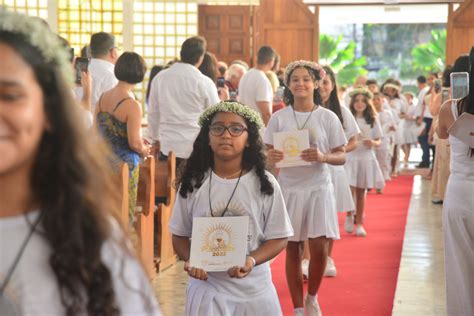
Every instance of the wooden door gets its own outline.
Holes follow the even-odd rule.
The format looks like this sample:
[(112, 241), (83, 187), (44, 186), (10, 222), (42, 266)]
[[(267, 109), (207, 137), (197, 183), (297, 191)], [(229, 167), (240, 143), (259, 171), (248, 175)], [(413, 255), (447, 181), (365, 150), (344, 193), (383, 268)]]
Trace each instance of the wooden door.
[(252, 35), (251, 18), (252, 6), (214, 5), (199, 5), (198, 9), (199, 25), (198, 34), (207, 39), (207, 50), (215, 54), (217, 59), (230, 63), (234, 60), (239, 59), (244, 61), (251, 65), (252, 57)]

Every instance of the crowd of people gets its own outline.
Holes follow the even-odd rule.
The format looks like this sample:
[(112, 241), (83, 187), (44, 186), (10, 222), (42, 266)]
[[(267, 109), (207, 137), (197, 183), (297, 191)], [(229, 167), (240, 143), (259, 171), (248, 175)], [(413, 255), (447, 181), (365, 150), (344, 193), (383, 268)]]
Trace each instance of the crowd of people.
[[(39, 19), (0, 10), (0, 182), (2, 193), (0, 201), (1, 260), (0, 265), (0, 314), (49, 314), (160, 315), (160, 310), (144, 271), (117, 216), (118, 190), (111, 180), (123, 162), (129, 165), (129, 214), (133, 226), (140, 160), (151, 154), (164, 162), (171, 151), (175, 153), (179, 170), (178, 193), (169, 226), (173, 236), (173, 246), (190, 277), (186, 301), (186, 315), (280, 315), (282, 310), (271, 278), (270, 261), (286, 248), (286, 277), (296, 315), (322, 315), (318, 300), (318, 291), (325, 277), (337, 277), (336, 261), (331, 252), (340, 236), (337, 213), (345, 213), (344, 231), (362, 238), (370, 235), (363, 225), (371, 216), (364, 212), (368, 190), (381, 195), (386, 182), (397, 176), (409, 161), (411, 147), (419, 143), (424, 154), (418, 168), (429, 168), (432, 181), (433, 203), (445, 203), (444, 215), (448, 308), (450, 315), (474, 314), (473, 232), (474, 228), (473, 198), (474, 164), (472, 148), (448, 132), (448, 127), (464, 112), (474, 114), (473, 50), (470, 56), (462, 56), (438, 78), (438, 74), (417, 77), (418, 94), (406, 91), (397, 79), (389, 79), (381, 84), (361, 76), (344, 92), (337, 86), (337, 75), (329, 65), (322, 66), (313, 61), (297, 60), (280, 69), (280, 57), (271, 46), (262, 46), (258, 51), (254, 68), (239, 59), (227, 64), (206, 49), (206, 40), (198, 35), (183, 41), (179, 59), (167, 65), (152, 67), (145, 101), (148, 124), (146, 131), (142, 131), (142, 105), (133, 92), (136, 85), (144, 80), (147, 68), (142, 57), (134, 52), (120, 53), (113, 35), (103, 32), (93, 34), (83, 55), (91, 61), (75, 87), (71, 82), (74, 57), (66, 41), (55, 34)], [(189, 264), (193, 218), (219, 216), (249, 216), (246, 263), (223, 272), (208, 272)], [(275, 133), (304, 131), (309, 137), (309, 147), (299, 154), (305, 165), (276, 168), (288, 153), (276, 146)], [(454, 72), (471, 72), (470, 94), (460, 100), (443, 99), (443, 91), (450, 86), (449, 73)], [(308, 283), (307, 295), (302, 292), (305, 279)]]

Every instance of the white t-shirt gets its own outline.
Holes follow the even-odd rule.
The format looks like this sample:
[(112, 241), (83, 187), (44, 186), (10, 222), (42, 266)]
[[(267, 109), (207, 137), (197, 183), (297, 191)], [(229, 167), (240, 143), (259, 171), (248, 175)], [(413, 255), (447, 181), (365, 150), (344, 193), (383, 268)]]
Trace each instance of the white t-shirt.
[(149, 99), (148, 113), (149, 133), (150, 137), (154, 140), (160, 140), (160, 149), (166, 156), (170, 150), (174, 151), (177, 158), (188, 158), (192, 151), (192, 145), (200, 129), (198, 125), (198, 118), (206, 108), (219, 102), (220, 100), (217, 92), (217, 88), (211, 79), (201, 73), (197, 68), (192, 65), (184, 63), (175, 63), (169, 68), (160, 72), (152, 81)]
[(343, 106), (341, 106), (341, 112), (343, 119), (343, 127), (346, 138), (348, 140), (352, 137), (357, 135), (360, 133), (360, 129), (351, 111), (347, 107)]
[[(20, 260), (13, 273), (4, 293), (7, 302), (21, 315), (65, 315), (65, 310), (61, 302), (57, 281), (49, 262), (51, 251), (49, 244), (40, 234), (34, 233), (28, 243)], [(132, 316), (161, 315), (156, 299), (147, 277), (139, 261), (127, 253), (119, 243), (120, 231), (116, 222), (111, 221), (113, 237), (104, 243), (101, 252), (101, 258), (110, 271), (117, 303), (122, 315)], [(31, 223), (34, 223), (39, 215), (39, 210), (23, 215), (5, 218), (0, 218), (0, 284), (2, 284), (21, 247), (29, 232)], [(7, 312), (0, 307), (0, 316)]]
[(238, 97), (240, 102), (248, 106), (256, 111), (260, 113), (260, 110), (257, 105), (257, 102), (269, 102), (269, 113), (272, 113), (273, 91), (269, 80), (263, 71), (253, 68), (252, 68), (240, 80), (238, 89), (239, 93)]
[[(289, 237), (293, 235), (293, 230), (287, 212), (284, 200), (278, 183), (271, 173), (265, 172), (274, 189), (273, 195), (262, 194), (260, 190), (260, 181), (254, 170), (242, 176), (234, 195), (224, 216), (249, 216), (249, 231), (247, 247), (247, 254), (255, 250), (268, 240)], [(183, 198), (178, 192), (169, 226), (172, 234), (180, 236), (191, 237), (194, 217), (211, 217), (210, 207), (210, 202), (215, 216), (221, 216), (236, 185), (238, 179), (222, 179), (212, 172), (211, 191), (209, 195), (209, 173), (206, 173), (201, 187), (188, 194), (187, 198)], [(214, 272), (208, 273), (209, 278), (206, 282), (212, 284), (215, 288), (224, 293), (242, 298), (259, 294), (271, 284), (271, 275), (268, 262), (254, 268), (247, 277), (240, 279), (230, 278), (226, 272)], [(199, 281), (190, 277), (190, 282), (199, 282)]]
[(111, 89), (117, 85), (118, 81), (114, 73), (114, 64), (103, 60), (99, 59), (92, 58), (88, 69), (90, 73), (92, 79), (91, 96), (91, 112), (95, 114), (96, 105), (101, 95), (105, 92)]
[[(288, 106), (272, 115), (264, 135), (264, 144), (274, 145), (272, 133), (298, 130), (308, 118), (308, 120), (303, 129), (309, 129), (310, 141), (310, 146), (316, 146), (323, 154), (330, 153), (332, 149), (347, 144), (347, 140), (341, 123), (337, 116), (331, 111), (319, 105), (313, 112), (300, 112), (294, 111), (292, 106)], [(327, 183), (327, 179), (330, 175), (326, 163), (314, 163), (311, 165), (286, 168), (281, 168), (278, 179), (279, 182), (284, 189), (291, 190), (299, 190), (304, 189), (317, 188)], [(297, 122), (295, 121), (295, 114)]]
[[(429, 109), (429, 104), (426, 103), (426, 99), (425, 97), (428, 92), (431, 88), (428, 86), (426, 86), (419, 92), (418, 97), (417, 109), (415, 113), (417, 117), (421, 117), (423, 115), (424, 118), (431, 118), (433, 117)], [(425, 109), (423, 113), (423, 110), (423, 106), (425, 106)]]
[[(366, 122), (365, 118), (356, 118), (357, 123), (362, 132), (362, 137), (366, 139), (372, 139), (370, 140), (378, 139), (382, 139), (383, 134), (378, 117), (376, 117), (374, 123), (372, 127)], [(358, 145), (352, 152), (348, 153), (351, 159), (358, 156), (363, 157), (364, 154), (374, 151), (374, 147), (370, 148), (364, 145), (361, 140)]]

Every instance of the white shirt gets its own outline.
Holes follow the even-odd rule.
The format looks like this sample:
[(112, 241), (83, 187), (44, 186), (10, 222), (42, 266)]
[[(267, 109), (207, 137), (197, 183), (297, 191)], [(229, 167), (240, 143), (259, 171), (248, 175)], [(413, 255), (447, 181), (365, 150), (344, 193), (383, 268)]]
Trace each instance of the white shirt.
[(261, 112), (257, 105), (257, 102), (268, 102), (269, 106), (269, 113), (272, 113), (273, 91), (269, 80), (263, 71), (253, 68), (252, 68), (240, 80), (238, 89), (239, 93), (239, 102), (248, 106), (258, 112), (261, 113)]
[(343, 127), (346, 138), (348, 140), (352, 137), (357, 135), (361, 132), (359, 127), (351, 111), (347, 107), (343, 106), (340, 106), (343, 119)]
[[(423, 115), (424, 118), (433, 118), (429, 109), (429, 105), (427, 104), (426, 103), (425, 97), (430, 88), (428, 85), (421, 90), (420, 91), (417, 98), (418, 100), (416, 114), (417, 118)], [(425, 105), (425, 109), (424, 113), (422, 113), (424, 103)]]
[(198, 125), (198, 118), (206, 108), (219, 102), (219, 97), (217, 92), (217, 88), (211, 79), (201, 73), (195, 66), (184, 63), (175, 63), (169, 68), (160, 72), (152, 81), (149, 99), (148, 117), (149, 127), (149, 135), (154, 140), (160, 140), (160, 151), (167, 156), (170, 150), (174, 151), (177, 158), (188, 158), (192, 151), (192, 145), (200, 129)]
[[(273, 175), (266, 171), (267, 176), (274, 189), (274, 193), (269, 195), (260, 192), (260, 181), (254, 170), (252, 171), (242, 176), (240, 180), (234, 195), (224, 216), (249, 216), (249, 224), (247, 244), (247, 254), (258, 248), (267, 240), (289, 237), (293, 235), (293, 231), (280, 187)], [(178, 193), (169, 225), (170, 231), (175, 235), (186, 237), (192, 237), (193, 217), (210, 217), (210, 202), (215, 216), (221, 216), (236, 185), (238, 179), (223, 179), (212, 173), (211, 190), (209, 194), (209, 173), (206, 173), (201, 188), (195, 189), (184, 198)], [(222, 293), (241, 298), (256, 296), (267, 290), (271, 284), (271, 274), (268, 262), (255, 267), (249, 275), (242, 279), (230, 278), (226, 272), (212, 272), (208, 273), (209, 278), (206, 282)], [(190, 283), (199, 283), (203, 281), (190, 278)]]
[[(293, 111), (293, 106), (288, 106), (272, 115), (263, 138), (265, 144), (273, 145), (273, 133), (278, 132), (291, 131), (295, 131), (299, 129), (298, 125), (303, 129), (309, 129), (310, 146), (315, 146), (323, 153), (330, 153), (332, 149), (348, 144), (347, 142), (342, 125), (338, 117), (332, 111), (320, 106), (312, 112), (301, 112)], [(327, 180), (330, 176), (326, 163), (314, 163), (308, 166), (303, 166), (284, 168), (280, 169), (278, 180), (282, 187), (287, 190), (305, 190), (319, 187), (327, 183)], [(308, 119), (305, 127), (301, 126)], [(295, 114), (297, 122), (295, 121)]]
[(91, 112), (95, 114), (96, 105), (101, 95), (105, 92), (111, 89), (117, 85), (118, 81), (114, 73), (114, 64), (101, 59), (92, 58), (90, 62), (89, 68), (88, 68), (91, 75), (92, 80), (91, 99)]
[[(29, 316), (44, 315), (65, 315), (66, 313), (61, 301), (57, 280), (49, 263), (51, 251), (50, 245), (41, 234), (34, 233), (28, 243), (20, 260), (13, 273), (4, 293), (6, 301), (21, 315)], [(112, 221), (112, 235), (103, 245), (101, 251), (102, 260), (109, 270), (113, 284), (113, 289), (122, 315), (135, 316), (161, 315), (157, 302), (149, 281), (139, 261), (122, 248), (120, 237), (121, 233), (116, 222)], [(0, 284), (2, 283), (17, 255), (30, 230), (30, 225), (35, 222), (39, 214), (39, 210), (24, 215), (0, 218)], [(5, 313), (4, 306), (0, 305), (0, 314)]]

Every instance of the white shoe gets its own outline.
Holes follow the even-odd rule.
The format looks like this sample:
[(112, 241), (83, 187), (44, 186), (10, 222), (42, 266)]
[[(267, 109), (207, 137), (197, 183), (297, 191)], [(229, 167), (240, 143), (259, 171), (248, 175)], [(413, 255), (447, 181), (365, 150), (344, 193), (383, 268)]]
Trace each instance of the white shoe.
[(357, 235), (355, 236), (362, 237), (366, 237), (367, 235), (367, 233), (362, 225), (357, 225), (355, 234)]
[(309, 271), (309, 260), (307, 259), (303, 259), (301, 264), (302, 266), (303, 277), (307, 279), (309, 274), (308, 269)]
[(336, 277), (337, 273), (337, 270), (335, 266), (334, 261), (331, 257), (328, 257), (327, 259), (327, 263), (325, 268), (324, 275), (326, 277)]
[(353, 232), (354, 224), (354, 218), (351, 212), (351, 215), (347, 216), (346, 216), (345, 220), (345, 224), (344, 226), (345, 230), (347, 233), (351, 233)]
[(318, 303), (317, 298), (314, 301), (309, 298), (309, 296), (307, 296), (305, 300), (305, 308), (308, 316), (322, 316), (322, 313), (320, 307)]

